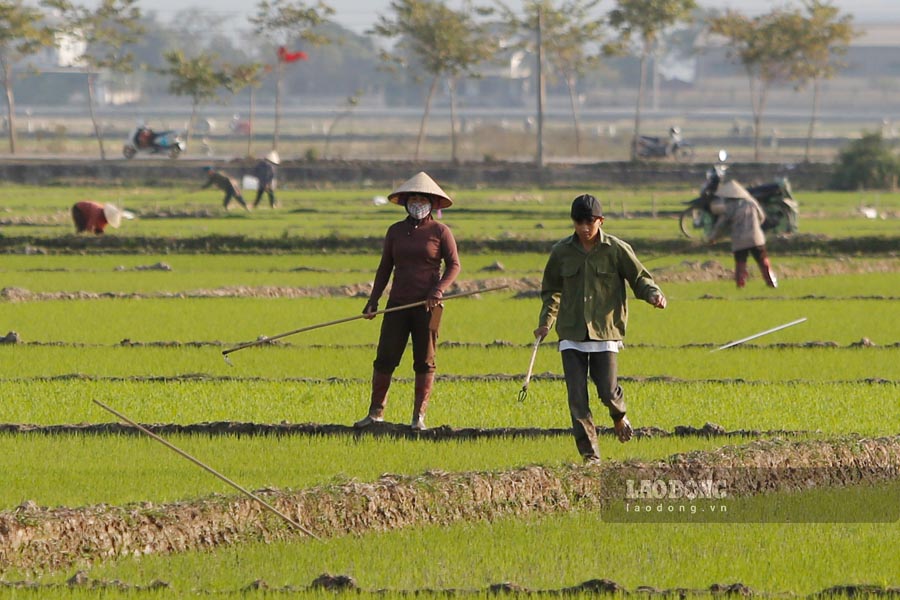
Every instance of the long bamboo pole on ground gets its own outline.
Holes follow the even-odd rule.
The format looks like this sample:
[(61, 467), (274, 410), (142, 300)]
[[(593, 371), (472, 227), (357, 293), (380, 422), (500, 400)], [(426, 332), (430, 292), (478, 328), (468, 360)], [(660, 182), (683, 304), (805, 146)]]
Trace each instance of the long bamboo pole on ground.
[(109, 406), (97, 400), (92, 401), (105, 410), (111, 413), (124, 422), (140, 431), (210, 473), (224, 482), (257, 502), (265, 508), (278, 516), (295, 528), (318, 541), (323, 541), (309, 530), (258, 496), (202, 462), (172, 444)]
[[(426, 304), (427, 300), (381, 310), (373, 313), (356, 315), (327, 322), (304, 327), (270, 337), (264, 336), (256, 341), (250, 342), (222, 351), (223, 356), (228, 363), (228, 354), (247, 348), (267, 343), (281, 338), (316, 329), (334, 325), (372, 316), (403, 310)], [(490, 292), (508, 288), (509, 286), (505, 284), (503, 285), (445, 296), (442, 301), (450, 300), (482, 293)]]

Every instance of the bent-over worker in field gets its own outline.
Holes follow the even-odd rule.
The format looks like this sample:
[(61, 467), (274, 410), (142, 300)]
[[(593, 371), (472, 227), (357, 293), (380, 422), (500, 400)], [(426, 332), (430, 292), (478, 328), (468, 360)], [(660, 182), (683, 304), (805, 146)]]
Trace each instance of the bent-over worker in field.
[(410, 336), (412, 341), (415, 388), (411, 427), (415, 430), (426, 430), (425, 416), (434, 381), (436, 340), (443, 306), (441, 301), (444, 293), (456, 278), (460, 270), (456, 242), (449, 228), (432, 217), (432, 210), (450, 207), (453, 201), (429, 175), (421, 172), (401, 185), (388, 196), (388, 201), (405, 207), (407, 218), (388, 227), (384, 242), (382, 255), (375, 277), (372, 291), (363, 311), (367, 318), (374, 318), (378, 302), (393, 272), (393, 279), (386, 308), (425, 301), (424, 305), (384, 314), (373, 371), (371, 396), (368, 414), (354, 425), (361, 428), (382, 421), (392, 374), (399, 364)]
[(762, 228), (766, 215), (759, 203), (741, 184), (733, 180), (727, 182), (718, 189), (717, 196), (710, 204), (710, 211), (718, 218), (706, 240), (712, 245), (718, 239), (727, 235), (731, 237), (731, 245), (735, 263), (735, 281), (738, 288), (744, 288), (748, 277), (747, 262), (748, 254), (752, 254), (767, 285), (773, 288), (777, 288), (777, 279), (772, 269), (765, 246), (765, 235)]
[(226, 193), (223, 199), (223, 206), (226, 210), (233, 197), (245, 210), (249, 209), (243, 198), (237, 181), (223, 171), (220, 171), (211, 166), (204, 166), (203, 169), (208, 178), (206, 182), (201, 188), (202, 190), (214, 185)]
[(120, 209), (112, 204), (101, 204), (90, 201), (81, 201), (73, 205), (71, 212), (77, 233), (88, 231), (98, 235), (103, 234), (107, 225), (117, 228), (121, 225), (121, 218), (131, 219), (135, 217), (132, 213)]
[(544, 338), (554, 324), (560, 340), (559, 344), (576, 447), (586, 463), (598, 462), (600, 458), (596, 429), (589, 404), (588, 377), (594, 382), (600, 399), (608, 409), (618, 439), (624, 443), (631, 439), (634, 431), (627, 417), (623, 391), (617, 380), (617, 357), (625, 335), (627, 312), (625, 282), (629, 284), (637, 297), (660, 309), (666, 308), (666, 298), (636, 256), (629, 244), (602, 231), (603, 218), (600, 203), (593, 195), (583, 194), (573, 200), (570, 213), (575, 233), (554, 244), (543, 274), (541, 294), (542, 302), (538, 325), (534, 332), (536, 338)]

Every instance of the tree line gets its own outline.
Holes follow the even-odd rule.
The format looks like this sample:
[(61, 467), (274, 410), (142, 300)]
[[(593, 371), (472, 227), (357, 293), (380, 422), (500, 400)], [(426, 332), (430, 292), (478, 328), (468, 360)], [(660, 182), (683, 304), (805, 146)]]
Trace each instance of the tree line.
[(442, 84), (450, 99), (451, 160), (457, 160), (457, 91), (461, 79), (476, 79), (517, 55), (529, 58), (536, 97), (537, 164), (543, 164), (543, 123), (547, 84), (567, 90), (577, 151), (580, 147), (578, 90), (616, 57), (630, 56), (638, 60), (638, 87), (632, 136), (632, 159), (636, 159), (636, 144), (640, 131), (649, 65), (667, 53), (690, 54), (698, 41), (714, 35), (728, 50), (728, 57), (747, 74), (754, 125), (754, 154), (758, 160), (767, 95), (775, 84), (791, 83), (798, 89), (812, 88), (812, 95), (806, 157), (814, 136), (822, 81), (835, 76), (856, 32), (851, 18), (826, 0), (802, 0), (799, 7), (780, 7), (752, 18), (736, 10), (702, 12), (693, 0), (616, 0), (613, 8), (602, 12), (599, 0), (524, 0), (515, 8), (499, 0), (481, 5), (469, 0), (457, 9), (444, 0), (394, 0), (365, 36), (354, 35), (333, 22), (334, 9), (323, 0), (259, 0), (244, 32), (229, 34), (221, 30), (222, 19), (194, 11), (194, 18), (182, 19), (176, 36), (158, 23), (154, 14), (144, 15), (134, 0), (102, 0), (92, 8), (69, 0), (42, 0), (36, 7), (21, 0), (0, 0), (0, 75), (6, 94), (9, 150), (16, 153), (15, 96), (16, 73), (28, 75), (31, 62), (41, 51), (64, 44), (76, 49), (75, 63), (86, 73), (87, 103), (102, 158), (106, 157), (96, 111), (96, 82), (102, 76), (133, 87), (141, 77), (147, 87), (160, 80), (168, 93), (189, 100), (192, 109), (187, 132), (189, 143), (200, 106), (248, 90), (251, 99), (250, 126), (252, 130), (254, 93), (264, 86), (274, 91), (275, 102), (274, 149), (278, 148), (284, 87), (294, 61), (303, 61), (309, 52), (328, 65), (323, 76), (339, 78), (348, 93), (342, 117), (350, 113), (365, 92), (366, 79), (342, 79), (351, 63), (375, 77), (396, 77), (423, 90), (424, 105), (414, 156), (419, 158), (433, 101)]

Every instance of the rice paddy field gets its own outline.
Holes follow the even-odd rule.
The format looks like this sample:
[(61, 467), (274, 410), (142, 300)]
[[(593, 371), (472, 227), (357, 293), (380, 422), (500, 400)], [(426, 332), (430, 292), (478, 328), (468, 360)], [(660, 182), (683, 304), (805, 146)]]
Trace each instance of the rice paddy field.
[[(278, 210), (223, 210), (219, 192), (166, 188), (0, 185), (0, 597), (219, 597), (368, 595), (625, 594), (702, 597), (730, 594), (773, 596), (899, 596), (900, 588), (900, 194), (795, 192), (801, 207), (800, 234), (768, 241), (780, 287), (767, 289), (755, 268), (745, 289), (735, 289), (728, 243), (704, 246), (680, 236), (677, 217), (693, 189), (595, 190), (607, 213), (605, 231), (629, 241), (669, 298), (662, 312), (632, 298), (619, 372), (636, 438), (624, 445), (615, 440), (602, 404), (593, 400), (604, 463), (582, 466), (571, 435), (564, 380), (554, 334), (540, 346), (524, 400), (520, 399), (540, 306), (540, 277), (551, 243), (571, 233), (567, 206), (582, 190), (478, 189), (442, 182), (456, 203), (439, 217), (454, 230), (463, 268), (454, 293), (507, 287), (447, 301), (440, 333), (436, 383), (423, 434), (409, 431), (414, 378), (409, 351), (395, 374), (383, 427), (360, 433), (350, 426), (365, 414), (380, 320), (354, 319), (229, 353), (229, 366), (222, 353), (248, 341), (359, 315), (366, 302), (386, 227), (403, 217), (402, 208), (379, 201), (390, 189), (280, 190)], [(75, 236), (68, 207), (81, 198), (120, 204), (138, 216), (101, 236)], [(104, 410), (97, 402), (114, 409), (288, 514), (317, 539), (297, 530), (221, 480)], [(623, 513), (612, 490), (628, 469), (649, 469), (655, 477), (630, 481), (669, 482), (669, 495), (634, 495)], [(671, 483), (688, 481), (726, 481), (727, 495), (672, 503)], [(719, 347), (799, 319), (805, 321), (726, 349)]]

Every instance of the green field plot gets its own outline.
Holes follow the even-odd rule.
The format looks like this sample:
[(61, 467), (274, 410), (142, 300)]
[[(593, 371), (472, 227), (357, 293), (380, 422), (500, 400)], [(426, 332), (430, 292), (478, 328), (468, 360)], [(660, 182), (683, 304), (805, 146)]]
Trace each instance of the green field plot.
[[(88, 570), (90, 577), (146, 585), (156, 579), (170, 583), (173, 591), (235, 592), (260, 579), (273, 588), (305, 588), (322, 573), (350, 575), (361, 589), (384, 593), (423, 590), (482, 590), (505, 581), (531, 590), (557, 590), (594, 579), (608, 579), (633, 592), (640, 585), (658, 589), (707, 590), (714, 584), (727, 585), (740, 582), (756, 593), (809, 595), (833, 586), (872, 582), (880, 587), (891, 584), (900, 566), (896, 553), (883, 551), (896, 545), (900, 531), (897, 524), (853, 523), (788, 523), (694, 524), (605, 523), (601, 513), (580, 512), (527, 519), (503, 519), (490, 523), (462, 524), (335, 538), (322, 544), (310, 542), (255, 544), (167, 557), (125, 558)], [(852, 491), (821, 500), (836, 506), (847, 502)], [(769, 504), (791, 500), (788, 495), (748, 501)], [(44, 581), (63, 581), (68, 574), (43, 577)], [(597, 597), (572, 593), (566, 597)]]
[[(317, 423), (349, 424), (361, 417), (368, 405), (368, 382), (362, 378), (351, 382), (231, 381), (166, 381), (140, 382), (108, 380), (5, 381), (0, 396), (0, 423), (25, 423), (41, 425), (114, 421), (113, 417), (92, 404), (92, 400), (102, 401), (145, 423), (192, 423), (210, 421)], [(625, 381), (623, 386), (635, 425), (660, 427), (669, 430), (679, 425), (701, 426), (710, 421), (731, 430), (746, 429), (770, 430), (789, 429), (830, 433), (853, 432), (884, 435), (895, 432), (900, 413), (897, 383), (778, 383), (774, 381), (746, 382), (707, 382)], [(560, 379), (532, 381), (526, 402), (517, 401), (521, 380), (491, 382), (438, 380), (429, 412), (429, 424), (459, 427), (568, 427), (565, 386)], [(407, 423), (414, 393), (409, 376), (393, 384), (386, 416), (389, 421)], [(598, 425), (609, 425), (605, 408), (595, 399), (594, 410)]]
[[(596, 489), (575, 448), (555, 332), (539, 347), (526, 399), (519, 401), (541, 304), (537, 293), (550, 245), (570, 233), (569, 203), (581, 190), (497, 190), (447, 186), (456, 203), (441, 216), (460, 242), (463, 271), (453, 291), (505, 284), (508, 289), (447, 301), (438, 342), (436, 381), (426, 419), (430, 430), (415, 437), (408, 427), (414, 393), (411, 350), (394, 373), (383, 426), (361, 434), (349, 427), (367, 411), (380, 319), (361, 320), (387, 226), (403, 218), (403, 208), (373, 202), (389, 189), (281, 189), (279, 210), (223, 211), (220, 191), (196, 191), (203, 182), (199, 169), (196, 184), (176, 188), (0, 185), (0, 473), (0, 522), (36, 528), (43, 507), (149, 513), (190, 523), (178, 509), (219, 512), (238, 492), (146, 436), (127, 432), (95, 400), (166, 432), (162, 436), (250, 489), (305, 494), (321, 488), (330, 499), (360, 488), (365, 507), (380, 481), (400, 482), (387, 493), (426, 493), (417, 511), (452, 514), (428, 493), (485, 497), (500, 506), (496, 517), (465, 513), (467, 521), (390, 521), (316, 543), (288, 535), (282, 523), (270, 531), (253, 530), (251, 513), (227, 512), (222, 530), (209, 529), (204, 551), (111, 558), (80, 537), (74, 554), (93, 563), (58, 560), (59, 570), (11, 566), (38, 545), (14, 547), (0, 534), (0, 584), (21, 579), (47, 584), (65, 582), (80, 568), (92, 579), (144, 586), (159, 578), (173, 587), (139, 594), (163, 597), (211, 594), (237, 597), (257, 579), (274, 591), (291, 585), (303, 598), (335, 594), (306, 589), (322, 572), (352, 576), (363, 591), (387, 590), (385, 597), (429, 589), (483, 591), (504, 581), (535, 590), (556, 590), (604, 577), (633, 592), (641, 585), (710, 597), (710, 585), (742, 583), (758, 594), (806, 596), (844, 583), (899, 588), (898, 522), (619, 523), (575, 504)], [(727, 456), (788, 466), (818, 458), (848, 476), (874, 464), (895, 470), (900, 417), (900, 261), (896, 251), (900, 194), (794, 192), (801, 205), (801, 236), (771, 240), (769, 250), (781, 285), (767, 289), (753, 264), (747, 287), (736, 289), (729, 243), (708, 247), (680, 235), (677, 216), (697, 189), (596, 190), (607, 213), (606, 230), (631, 242), (670, 300), (665, 311), (629, 297), (629, 323), (617, 366), (636, 439), (622, 445), (608, 432), (611, 422), (600, 400), (591, 400), (605, 469), (634, 459), (683, 468)], [(74, 236), (69, 207), (80, 199), (119, 203), (139, 216), (102, 236)], [(0, 597), (135, 597), (120, 589), (3, 588)], [(809, 497), (840, 507), (867, 487), (812, 489)], [(229, 353), (230, 366), (221, 353), (243, 343), (341, 319), (349, 320)], [(792, 499), (770, 494), (735, 498), (744, 506)], [(803, 322), (719, 351), (725, 345), (803, 318)], [(397, 519), (403, 499), (371, 510)], [(501, 478), (515, 490), (537, 490), (536, 495), (504, 495)], [(883, 485), (888, 497), (898, 491), (896, 478)], [(248, 522), (249, 538), (229, 537)]]

